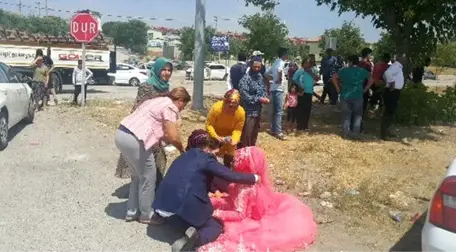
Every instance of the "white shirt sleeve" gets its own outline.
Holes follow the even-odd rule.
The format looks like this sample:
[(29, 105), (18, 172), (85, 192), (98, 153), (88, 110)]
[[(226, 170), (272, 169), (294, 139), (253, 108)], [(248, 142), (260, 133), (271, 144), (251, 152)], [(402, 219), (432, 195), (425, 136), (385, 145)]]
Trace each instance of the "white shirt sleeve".
[(73, 85), (76, 85), (76, 76), (77, 72), (76, 68), (74, 68), (72, 76), (72, 79)]
[(384, 78), (386, 81), (386, 82), (387, 87), (389, 83), (394, 82), (394, 77), (395, 73), (397, 70), (397, 66), (394, 64), (392, 65), (386, 70), (384, 74)]

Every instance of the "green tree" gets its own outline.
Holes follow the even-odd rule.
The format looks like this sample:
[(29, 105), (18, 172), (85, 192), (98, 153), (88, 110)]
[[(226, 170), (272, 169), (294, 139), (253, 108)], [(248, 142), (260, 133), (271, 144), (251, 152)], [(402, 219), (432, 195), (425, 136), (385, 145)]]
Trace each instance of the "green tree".
[[(326, 5), (330, 6), (331, 10), (338, 10), (339, 15), (346, 12), (354, 12), (359, 16), (372, 18), (371, 19), (376, 28), (386, 30), (390, 35), (398, 54), (402, 55), (405, 54), (407, 58), (404, 69), (405, 73), (409, 73), (413, 66), (423, 61), (425, 57), (434, 52), (438, 43), (444, 43), (456, 36), (456, 2), (452, 0), (420, 1), (406, 0), (401, 1), (393, 0), (316, 0), (318, 5)], [(267, 4), (268, 0), (259, 0), (259, 4)]]
[(260, 50), (265, 54), (265, 58), (269, 60), (273, 59), (276, 56), (278, 48), (282, 46), (286, 46), (288, 42), (287, 38), (288, 32), (287, 28), (276, 15), (271, 12), (267, 12), (262, 14), (258, 13), (250, 16), (244, 16), (239, 20), (239, 24), (243, 27), (249, 31), (246, 35), (247, 41), (247, 48), (255, 50)]
[(374, 44), (373, 49), (373, 53), (374, 59), (380, 59), (384, 53), (389, 53), (392, 55), (396, 54), (397, 52), (395, 45), (390, 34), (383, 32), (381, 34), (381, 38)]
[(17, 14), (2, 10), (0, 10), (0, 24), (8, 29), (16, 29), (22, 31), (26, 31), (32, 33), (42, 33), (55, 36), (67, 34), (69, 29), (68, 26), (68, 21), (59, 17), (51, 16), (40, 17), (36, 16), (22, 16)]
[[(195, 31), (193, 27), (184, 27), (182, 30), (180, 38), (181, 45), (180, 43), (179, 48), (181, 51), (185, 60), (192, 60), (193, 58), (193, 54), (195, 43)], [(212, 53), (210, 49), (210, 45), (211, 39), (215, 34), (215, 29), (211, 27), (206, 27), (204, 32), (205, 38), (205, 53), (206, 59), (210, 59)]]
[(103, 33), (109, 37), (113, 38), (114, 44), (125, 47), (135, 53), (141, 54), (145, 54), (147, 47), (147, 32), (148, 28), (147, 24), (142, 21), (138, 20), (130, 20), (126, 22), (110, 22), (104, 23), (102, 27)]
[(330, 37), (336, 38), (337, 44), (335, 52), (335, 55), (341, 56), (345, 59), (351, 55), (360, 55), (362, 49), (366, 47), (367, 45), (359, 28), (354, 23), (345, 21), (341, 27), (342, 28), (338, 28), (325, 30), (319, 45), (320, 48), (325, 49), (326, 39)]
[(236, 38), (230, 38), (229, 40), (230, 48), (229, 55), (236, 57), (241, 52), (247, 52), (247, 46), (246, 42)]
[(456, 41), (453, 41), (453, 42), (442, 44), (437, 45), (437, 49), (436, 52), (435, 57), (433, 60), (434, 65), (438, 66), (440, 69), (438, 70), (443, 70), (444, 68), (451, 67), (451, 68), (456, 67)]

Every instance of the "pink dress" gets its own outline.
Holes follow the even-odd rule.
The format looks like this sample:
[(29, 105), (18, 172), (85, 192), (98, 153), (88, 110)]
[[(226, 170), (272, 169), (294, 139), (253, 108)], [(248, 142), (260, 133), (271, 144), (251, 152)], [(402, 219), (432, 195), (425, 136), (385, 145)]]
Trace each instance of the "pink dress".
[(263, 151), (257, 147), (252, 146), (238, 150), (234, 160), (234, 169), (239, 172), (254, 173), (261, 175), (261, 183), (252, 186), (233, 184), (229, 186), (228, 197), (220, 199), (215, 198), (211, 199), (215, 209), (214, 216), (224, 222), (224, 233), (215, 241), (199, 248), (198, 252), (207, 252), (224, 251), (228, 252), (255, 251), (293, 251), (307, 248), (315, 241), (317, 233), (317, 227), (311, 210), (303, 203), (292, 195), (274, 192), (274, 189), (267, 176), (267, 166)]

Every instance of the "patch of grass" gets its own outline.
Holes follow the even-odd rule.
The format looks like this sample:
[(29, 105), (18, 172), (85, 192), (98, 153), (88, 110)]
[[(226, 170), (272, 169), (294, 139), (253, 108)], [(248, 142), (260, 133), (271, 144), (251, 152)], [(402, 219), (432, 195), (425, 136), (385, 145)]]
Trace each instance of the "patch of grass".
[[(390, 142), (380, 141), (376, 136), (379, 131), (379, 120), (366, 120), (366, 131), (369, 133), (364, 141), (350, 141), (342, 139), (339, 132), (340, 112), (337, 108), (331, 106), (315, 104), (310, 124), (312, 130), (307, 134), (298, 135), (290, 134), (287, 141), (279, 141), (265, 132), (267, 123), (263, 123), (262, 130), (259, 136), (258, 145), (264, 149), (271, 167), (270, 172), (276, 182), (284, 185), (279, 188), (297, 194), (308, 192), (317, 197), (324, 191), (336, 192), (339, 196), (331, 199), (347, 216), (369, 216), (381, 223), (393, 223), (388, 215), (388, 209), (398, 209), (389, 196), (399, 191), (411, 199), (429, 197), (445, 172), (446, 167), (456, 151), (456, 129), (451, 127), (437, 126), (423, 128), (415, 127), (401, 127), (395, 132), (404, 139)], [(103, 124), (114, 131), (120, 122), (130, 111), (132, 104), (118, 101), (99, 100), (90, 102), (82, 109), (69, 107), (65, 108), (76, 113), (84, 113)], [(204, 127), (204, 111), (196, 113), (183, 110), (182, 114), (184, 119), (181, 126), (182, 137), (184, 141), (193, 130)], [(417, 202), (400, 210), (410, 214), (420, 213), (428, 202)], [(412, 223), (406, 222), (397, 230), (401, 232)], [(357, 190), (359, 195), (346, 194), (346, 190)], [(217, 99), (206, 99), (207, 108)], [(173, 161), (174, 156), (168, 160)]]

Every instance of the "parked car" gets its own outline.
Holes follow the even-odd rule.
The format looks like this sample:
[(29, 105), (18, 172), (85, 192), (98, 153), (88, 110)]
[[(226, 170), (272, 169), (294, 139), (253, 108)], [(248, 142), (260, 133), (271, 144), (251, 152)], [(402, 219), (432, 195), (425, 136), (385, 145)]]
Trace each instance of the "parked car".
[(442, 181), (439, 185), (430, 203), (427, 214), (425, 223), (421, 234), (422, 252), (435, 251), (454, 251), (456, 247), (456, 159), (454, 159), (449, 167), (448, 166), (447, 172)]
[(428, 80), (426, 79), (432, 80), (436, 80), (437, 78), (437, 76), (431, 71), (425, 71), (423, 75), (423, 80)]
[[(207, 80), (226, 80), (228, 76), (228, 67), (222, 64), (213, 63), (207, 64), (204, 69), (204, 79)], [(190, 68), (186, 70), (186, 79), (192, 80), (193, 78), (193, 74), (194, 68)]]
[(141, 83), (147, 81), (149, 73), (150, 70), (146, 69), (141, 69), (132, 65), (123, 63), (117, 63), (116, 73), (108, 73), (108, 76), (113, 77), (113, 85), (122, 84), (128, 84), (132, 86), (137, 86)]
[(23, 77), (15, 72), (12, 68), (5, 64), (0, 62), (0, 150), (3, 150), (7, 147), (9, 139), (9, 130), (18, 123), (22, 121), (29, 123), (33, 122), (35, 114), (35, 106), (32, 94), (32, 90)]

